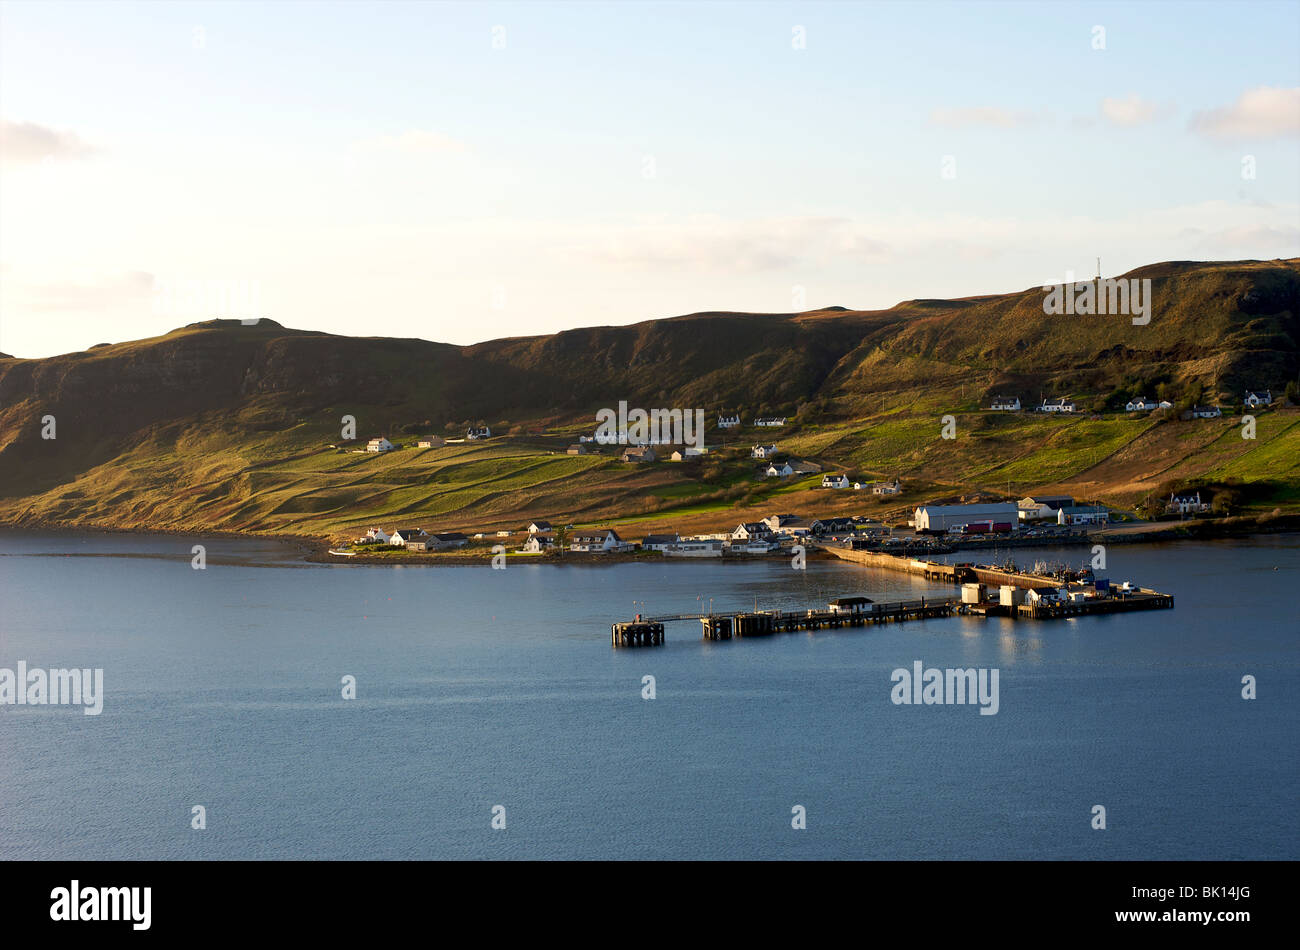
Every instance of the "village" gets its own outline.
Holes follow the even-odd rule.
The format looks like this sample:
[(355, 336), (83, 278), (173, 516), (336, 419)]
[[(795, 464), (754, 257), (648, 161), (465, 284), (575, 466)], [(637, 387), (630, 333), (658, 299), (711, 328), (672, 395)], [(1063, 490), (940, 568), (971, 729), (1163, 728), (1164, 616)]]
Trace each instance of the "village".
[[(364, 533), (329, 548), (336, 558), (458, 553), (458, 559), (496, 555), (558, 559), (571, 555), (658, 557), (664, 559), (788, 557), (832, 547), (913, 555), (996, 545), (1086, 542), (1095, 532), (1113, 524), (1139, 521), (1137, 514), (1058, 492), (1040, 492), (1017, 498), (978, 492), (963, 497), (907, 500), (908, 490), (901, 477), (867, 478), (844, 471), (823, 471), (823, 463), (782, 452), (776, 440), (763, 440), (748, 447), (754, 481), (802, 479), (807, 486), (835, 493), (865, 492), (884, 505), (872, 513), (774, 514), (708, 530), (638, 530), (636, 520), (589, 524), (539, 518), (512, 527), (433, 529), (422, 526), (368, 526)], [(642, 466), (660, 461), (697, 463), (710, 455), (710, 447), (660, 445), (651, 440), (616, 447), (618, 462)], [(1213, 493), (1189, 487), (1145, 505), (1143, 518), (1188, 518), (1212, 513)], [(426, 449), (494, 439), (489, 425), (471, 425), (463, 438), (417, 437), (410, 447)], [(402, 446), (378, 435), (357, 446), (332, 445), (335, 450), (387, 455)], [(582, 434), (563, 451), (570, 456), (601, 454), (595, 436)], [(1173, 404), (1139, 397), (1127, 401), (1125, 413), (1170, 410)], [(742, 427), (740, 414), (718, 415), (715, 439)], [(788, 417), (758, 416), (750, 426), (769, 432), (787, 427)], [(1021, 412), (1019, 397), (995, 397), (987, 412)], [(1044, 400), (1036, 411), (1070, 413), (1078, 408), (1069, 399)], [(1272, 393), (1249, 391), (1242, 405), (1264, 407), (1273, 405)], [(1197, 405), (1184, 412), (1184, 418), (1216, 418), (1221, 408)]]

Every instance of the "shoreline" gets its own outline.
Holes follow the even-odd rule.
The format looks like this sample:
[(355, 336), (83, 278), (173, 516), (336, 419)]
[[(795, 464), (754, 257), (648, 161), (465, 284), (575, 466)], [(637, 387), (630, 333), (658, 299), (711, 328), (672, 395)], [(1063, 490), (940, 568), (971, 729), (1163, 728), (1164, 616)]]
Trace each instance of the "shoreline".
[[(328, 537), (310, 534), (236, 531), (208, 528), (191, 530), (161, 527), (127, 527), (54, 523), (30, 521), (0, 523), (0, 532), (30, 532), (178, 536), (201, 540), (256, 539), (292, 545), (305, 563), (337, 565), (381, 565), (464, 566), (488, 564), (494, 555), (489, 551), (455, 554), (422, 552), (397, 555), (392, 554), (339, 556), (328, 553), (334, 545)], [(1151, 523), (1148, 529), (1125, 530), (1115, 525), (1096, 532), (1058, 538), (973, 540), (957, 544), (955, 554), (996, 548), (1082, 546), (1098, 544), (1170, 543), (1255, 537), (1300, 532), (1300, 513)], [(507, 564), (568, 565), (644, 563), (662, 564), (704, 562), (733, 564), (771, 561), (790, 556), (786, 550), (770, 554), (711, 557), (668, 557), (658, 553), (639, 552), (624, 554), (580, 552), (534, 555), (508, 554)], [(806, 557), (811, 560), (837, 559), (835, 555), (814, 543), (806, 545)], [(926, 552), (884, 551), (922, 557)]]

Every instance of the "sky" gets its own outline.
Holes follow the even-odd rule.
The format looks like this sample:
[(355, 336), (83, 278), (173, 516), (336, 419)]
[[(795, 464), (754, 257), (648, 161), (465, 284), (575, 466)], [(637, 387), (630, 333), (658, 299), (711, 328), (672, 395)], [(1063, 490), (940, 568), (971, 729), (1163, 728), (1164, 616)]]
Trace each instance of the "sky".
[(1300, 3), (477, 3), (29, 3), (0, 1), (0, 352), (33, 358), (150, 336), (211, 317), (269, 317), (287, 326), (361, 336), (416, 337), (459, 344), (715, 310), (787, 312), (834, 306), (878, 310), (908, 299), (1009, 292), (1101, 271), (1108, 277), (1154, 261), (1300, 257)]

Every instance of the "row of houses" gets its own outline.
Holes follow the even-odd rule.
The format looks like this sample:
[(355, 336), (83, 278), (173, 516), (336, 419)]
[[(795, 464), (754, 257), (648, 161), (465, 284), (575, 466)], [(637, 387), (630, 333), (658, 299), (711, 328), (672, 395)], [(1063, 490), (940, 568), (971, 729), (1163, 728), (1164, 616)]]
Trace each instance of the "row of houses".
[[(1035, 407), (1035, 411), (1045, 412), (1070, 413), (1078, 411), (1077, 405), (1074, 401), (1063, 397), (1053, 400), (1044, 400), (1041, 405)], [(1004, 411), (1019, 412), (1023, 408), (1019, 397), (1003, 396), (993, 396), (990, 407), (990, 411)]]
[(390, 534), (380, 527), (370, 527), (363, 538), (358, 540), (358, 544), (384, 545), (414, 551), (429, 551), (453, 549), (463, 547), (469, 542), (467, 536), (459, 532), (449, 532), (429, 533), (421, 528), (399, 528)]
[[(756, 417), (752, 424), (756, 427), (784, 427), (787, 423), (787, 417)], [(717, 428), (722, 429), (738, 428), (742, 425), (741, 416), (737, 415), (719, 415)]]
[(896, 495), (901, 493), (903, 489), (900, 479), (896, 478), (890, 481), (878, 482), (868, 482), (860, 480), (852, 480), (846, 475), (842, 473), (829, 473), (824, 476), (821, 484), (821, 488), (834, 489), (870, 490), (875, 495)]
[[(1141, 396), (1129, 400), (1125, 405), (1125, 410), (1129, 412), (1164, 410), (1173, 408), (1173, 403), (1168, 400), (1156, 400)], [(1065, 397), (1043, 401), (1041, 405), (1035, 407), (1035, 412), (1074, 413), (1079, 411), (1077, 403)], [(1243, 399), (1243, 404), (1249, 408), (1255, 408), (1271, 405), (1274, 400), (1270, 390), (1262, 391), (1247, 391)], [(990, 411), (1021, 411), (1022, 405), (1019, 397), (1001, 396), (993, 396), (990, 407)], [(1190, 418), (1207, 418), (1221, 416), (1221, 411), (1217, 407), (1197, 406), (1191, 410)]]
[[(395, 450), (399, 446), (381, 435), (368, 440), (365, 450), (368, 453), (382, 453)], [(416, 446), (420, 448), (436, 448), (444, 446), (450, 442), (464, 440), (450, 440), (437, 436), (425, 436), (416, 439)], [(486, 426), (472, 427), (467, 431), (466, 439), (470, 441), (491, 438), (491, 429)]]
[[(636, 545), (621, 538), (615, 530), (607, 528), (572, 532), (568, 537), (567, 550), (579, 553), (621, 553), (635, 550)], [(529, 537), (520, 549), (521, 553), (538, 554), (555, 548), (557, 536), (548, 530), (550, 526), (549, 522), (535, 522), (530, 528)]]
[(821, 472), (822, 468), (820, 464), (806, 460), (790, 459), (779, 462), (772, 462), (765, 466), (760, 466), (756, 472), (760, 477), (771, 478), (782, 478), (800, 475), (817, 474)]

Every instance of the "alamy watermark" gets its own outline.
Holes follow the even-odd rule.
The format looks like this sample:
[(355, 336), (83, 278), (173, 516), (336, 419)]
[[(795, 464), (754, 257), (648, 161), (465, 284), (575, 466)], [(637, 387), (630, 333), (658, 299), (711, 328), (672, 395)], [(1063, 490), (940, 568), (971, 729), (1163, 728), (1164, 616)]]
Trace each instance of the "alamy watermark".
[(1151, 319), (1151, 282), (1150, 278), (1136, 279), (1103, 279), (1099, 277), (1089, 281), (1074, 281), (1071, 273), (1067, 272), (1066, 283), (1046, 284), (1041, 287), (1046, 294), (1043, 303), (1043, 312), (1047, 315), (1120, 315), (1131, 316), (1133, 325), (1147, 325)]
[(922, 661), (916, 660), (911, 671), (905, 668), (894, 669), (890, 680), (895, 684), (891, 691), (891, 700), (896, 705), (980, 705), (980, 715), (996, 715), (999, 710), (999, 669), (951, 669), (925, 668)]
[(654, 444), (667, 445), (680, 444), (702, 450), (704, 445), (705, 410), (661, 409), (646, 410), (637, 408), (629, 411), (626, 400), (620, 400), (617, 411), (604, 407), (596, 412), (597, 427), (594, 438), (601, 445), (628, 444), (637, 445)]
[(83, 705), (84, 715), (100, 715), (103, 707), (103, 669), (28, 669), (26, 661), (18, 661), (16, 669), (0, 668), (0, 705)]
[(79, 880), (73, 879), (68, 887), (57, 887), (50, 891), (51, 902), (50, 917), (52, 921), (119, 921), (130, 922), (134, 931), (150, 930), (151, 923), (151, 887), (105, 887), (83, 886)]
[(153, 313), (158, 316), (205, 319), (214, 318), (236, 318), (246, 325), (253, 325), (259, 322), (263, 309), (260, 283), (256, 280), (193, 278), (155, 278), (153, 289)]

